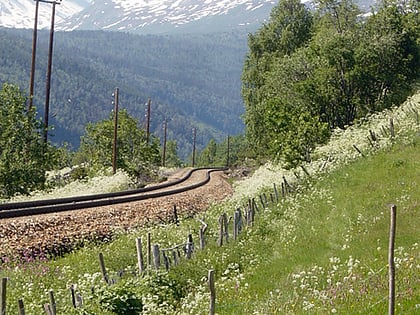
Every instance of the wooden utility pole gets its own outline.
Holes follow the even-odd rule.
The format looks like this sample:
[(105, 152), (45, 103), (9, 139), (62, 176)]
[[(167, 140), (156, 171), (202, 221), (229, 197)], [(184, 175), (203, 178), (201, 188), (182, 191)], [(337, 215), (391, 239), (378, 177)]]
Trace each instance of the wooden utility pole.
[(192, 160), (192, 167), (195, 167), (195, 159), (196, 143), (196, 130), (197, 132), (196, 128), (193, 128), (193, 143)]
[(227, 159), (226, 166), (229, 167), (230, 163), (230, 137), (228, 134), (227, 139)]
[(28, 112), (32, 109), (33, 103), (34, 91), (35, 69), (36, 58), (37, 36), (38, 17), (39, 7), (39, 0), (35, 0), (36, 4), (35, 9), (35, 18), (33, 34), (32, 49), (32, 59), (31, 63), (30, 82), (29, 96), (28, 105)]
[(396, 213), (397, 209), (395, 205), (391, 205), (390, 226), (389, 246), (388, 255), (389, 277), (389, 296), (388, 301), (389, 299), (388, 315), (393, 315), (395, 312), (395, 272), (394, 251), (395, 245), (396, 223)]
[(147, 144), (149, 144), (150, 136), (150, 124), (151, 106), (151, 100), (149, 97), (147, 104), (146, 122), (146, 138)]
[(52, 12), (50, 32), (49, 45), (48, 64), (47, 68), (46, 85), (46, 94), (44, 114), (44, 144), (46, 144), (48, 140), (49, 117), (50, 96), (51, 84), (52, 59), (53, 53), (54, 28), (55, 19), (55, 15), (56, 5), (61, 3), (57, 1), (42, 1), (52, 4)]
[(114, 99), (113, 104), (114, 102), (114, 129), (113, 150), (113, 160), (112, 158), (113, 174), (117, 173), (116, 172), (117, 166), (117, 149), (118, 129), (118, 122), (119, 92), (119, 87), (115, 88), (115, 92), (113, 93)]
[(164, 124), (164, 139), (163, 144), (162, 161), (162, 166), (165, 167), (166, 157), (166, 152), (167, 136), (167, 119), (165, 119)]

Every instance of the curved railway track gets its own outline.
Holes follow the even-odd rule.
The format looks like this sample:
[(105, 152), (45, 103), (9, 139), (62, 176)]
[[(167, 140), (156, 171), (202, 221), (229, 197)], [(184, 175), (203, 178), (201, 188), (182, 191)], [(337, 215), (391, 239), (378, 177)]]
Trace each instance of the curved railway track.
[[(125, 191), (110, 193), (54, 199), (20, 202), (0, 204), (0, 219), (7, 218), (12, 218), (32, 215), (43, 214), (65, 211), (82, 209), (131, 202), (177, 194), (191, 190), (207, 184), (210, 180), (210, 175), (212, 172), (225, 170), (225, 168), (195, 168), (190, 170), (181, 178), (173, 181), (169, 181), (164, 183), (143, 188)], [(189, 184), (187, 183), (194, 174), (199, 172), (206, 172), (205, 179)]]

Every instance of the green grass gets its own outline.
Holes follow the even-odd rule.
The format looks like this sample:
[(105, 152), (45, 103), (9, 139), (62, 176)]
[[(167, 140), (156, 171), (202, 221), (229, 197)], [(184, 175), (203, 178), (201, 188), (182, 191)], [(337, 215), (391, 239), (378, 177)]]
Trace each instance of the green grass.
[[(299, 208), (292, 214), (298, 216), (289, 223), (294, 226), (294, 232), (288, 241), (278, 237), (276, 220), (272, 217), (284, 212), (291, 205), (287, 202), (281, 204), (264, 224), (274, 224), (264, 243), (270, 236), (272, 247), (269, 252), (260, 251), (261, 259), (266, 261), (247, 278), (248, 287), (244, 304), (240, 296), (219, 299), (220, 313), (231, 314), (250, 314), (256, 311), (261, 314), (303, 314), (307, 311), (314, 314), (322, 314), (334, 312), (341, 314), (383, 314), (387, 312), (387, 253), (389, 229), (389, 213), (391, 204), (397, 204), (397, 261), (401, 261), (397, 269), (397, 313), (414, 313), (420, 309), (420, 256), (418, 227), (420, 223), (419, 210), (419, 197), (420, 189), (418, 184), (420, 148), (416, 142), (409, 146), (397, 146), (387, 151), (350, 164), (327, 176), (314, 182), (301, 199)], [(348, 264), (350, 257), (360, 262), (350, 271)], [(260, 297), (254, 302), (257, 306), (246, 303), (253, 296)], [(259, 241), (257, 237), (252, 243), (256, 247)]]
[[(338, 164), (329, 168), (324, 173), (315, 171), (320, 167), (307, 167), (312, 175), (296, 184), (297, 192), (264, 209), (259, 209), (253, 228), (245, 228), (238, 239), (218, 248), (218, 217), (225, 212), (231, 217), (238, 206), (245, 204), (246, 200), (236, 197), (225, 203), (211, 207), (202, 218), (208, 224), (206, 250), (196, 250), (193, 258), (171, 269), (168, 273), (151, 271), (146, 275), (138, 276), (136, 261), (135, 239), (140, 236), (145, 243), (147, 232), (151, 233), (153, 243), (165, 248), (184, 242), (191, 232), (198, 247), (198, 233), (201, 223), (195, 219), (181, 220), (181, 224), (150, 227), (115, 236), (112, 242), (100, 245), (93, 244), (60, 258), (16, 264), (2, 264), (0, 277), (8, 277), (7, 300), (7, 313), (17, 314), (17, 300), (23, 298), (27, 314), (42, 314), (50, 289), (55, 291), (58, 314), (138, 314), (142, 308), (144, 314), (208, 314), (209, 295), (206, 277), (210, 269), (215, 270), (217, 314), (386, 314), (388, 306), (388, 276), (387, 255), (391, 204), (397, 205), (396, 266), (396, 314), (414, 314), (420, 312), (420, 253), (418, 228), (420, 224), (420, 189), (418, 181), (420, 173), (420, 141), (417, 124), (411, 124), (411, 128), (399, 127), (396, 140), (381, 139), (381, 150), (370, 150), (366, 140), (366, 129), (354, 129), (355, 135), (345, 134), (333, 140), (330, 150), (324, 149)], [(260, 170), (241, 187), (237, 187), (238, 195), (253, 197), (261, 177), (267, 187), (273, 186), (270, 178), (277, 178), (277, 185), (284, 175), (270, 166)], [(110, 278), (115, 279), (115, 284), (108, 286), (103, 282), (98, 260), (99, 252), (103, 253)], [(75, 284), (76, 291), (83, 299), (83, 307), (74, 309), (71, 304), (69, 287)], [(352, 149), (354, 142), (365, 152), (365, 158), (358, 157)], [(411, 114), (407, 110), (398, 116), (404, 123)], [(386, 124), (389, 117), (385, 115), (378, 126)]]

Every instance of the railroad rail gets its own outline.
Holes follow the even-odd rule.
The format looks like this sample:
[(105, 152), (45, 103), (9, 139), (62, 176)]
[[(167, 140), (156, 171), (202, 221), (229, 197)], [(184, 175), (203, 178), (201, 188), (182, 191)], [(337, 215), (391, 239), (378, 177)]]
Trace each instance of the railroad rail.
[[(143, 200), (177, 194), (191, 190), (207, 184), (210, 180), (210, 174), (213, 172), (226, 170), (226, 168), (195, 168), (190, 170), (181, 178), (173, 181), (169, 181), (164, 183), (143, 188), (117, 192), (91, 195), (70, 197), (63, 198), (9, 203), (0, 204), (0, 219), (34, 215), (51, 213), (64, 211), (77, 210), (89, 208)], [(194, 172), (206, 171), (206, 175), (205, 179), (191, 185), (175, 187), (186, 182)], [(162, 190), (170, 187), (174, 189)]]

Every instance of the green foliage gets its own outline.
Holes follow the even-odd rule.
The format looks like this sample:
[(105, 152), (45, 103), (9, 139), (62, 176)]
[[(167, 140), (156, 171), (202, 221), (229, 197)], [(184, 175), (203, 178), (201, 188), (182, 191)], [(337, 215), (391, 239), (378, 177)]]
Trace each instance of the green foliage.
[[(149, 179), (154, 176), (160, 162), (159, 145), (158, 141), (154, 136), (149, 144), (147, 142), (145, 131), (138, 127), (137, 121), (132, 117), (128, 115), (127, 111), (124, 109), (118, 112), (117, 145), (117, 167), (122, 169), (139, 182)], [(104, 120), (97, 123), (90, 123), (86, 128), (86, 133), (81, 139), (81, 145), (78, 153), (77, 161), (88, 164), (94, 172), (112, 167), (113, 148), (114, 138), (114, 114), (112, 113), (109, 119)]]
[(139, 278), (122, 279), (115, 284), (108, 286), (100, 286), (95, 293), (93, 299), (98, 302), (102, 311), (112, 312), (114, 314), (128, 315), (133, 314), (152, 313), (161, 306), (175, 310), (178, 305), (180, 300), (185, 296), (187, 287), (185, 281), (182, 283), (177, 281), (175, 277), (165, 272), (152, 272)]
[(178, 146), (176, 140), (171, 140), (166, 142), (166, 147), (165, 166), (170, 167), (178, 167), (182, 166), (182, 162), (177, 153), (178, 149)]
[(140, 297), (130, 290), (134, 287), (132, 284), (124, 282), (121, 282), (117, 284), (109, 287), (103, 286), (98, 294), (99, 302), (102, 309), (106, 311), (110, 311), (114, 314), (125, 315), (135, 315), (141, 313), (143, 308), (143, 304)]
[(40, 135), (41, 126), (40, 122), (36, 120), (34, 108), (28, 112), (26, 110), (26, 99), (22, 94), (18, 87), (8, 84), (4, 84), (0, 92), (0, 196), (4, 198), (8, 198), (18, 194), (28, 194), (33, 190), (45, 188), (45, 182), (46, 178), (45, 171), (49, 169), (53, 163), (54, 155), (52, 148), (45, 146)]
[[(397, 229), (395, 255), (397, 280), (396, 313), (415, 314), (419, 307), (420, 285), (418, 278), (420, 267), (420, 247), (418, 241), (418, 227), (420, 223), (418, 197), (420, 190), (418, 180), (420, 173), (419, 129), (417, 113), (420, 107), (420, 93), (400, 107), (372, 116), (361, 124), (336, 134), (326, 146), (317, 148), (322, 156), (306, 166), (311, 176), (303, 178), (293, 170), (287, 171), (278, 166), (268, 165), (260, 168), (247, 179), (236, 183), (234, 199), (212, 207), (205, 213), (206, 231), (206, 249), (195, 251), (192, 259), (183, 260), (167, 272), (152, 270), (142, 275), (138, 275), (135, 240), (150, 234), (155, 243), (167, 248), (185, 242), (185, 236), (192, 233), (195, 244), (201, 223), (194, 218), (181, 220), (179, 224), (159, 224), (120, 234), (107, 244), (89, 246), (53, 260), (29, 260), (23, 265), (7, 264), (4, 256), (0, 276), (13, 280), (7, 291), (7, 301), (24, 299), (27, 315), (41, 314), (50, 289), (54, 290), (59, 314), (131, 314), (204, 314), (208, 312), (209, 294), (207, 276), (209, 269), (215, 270), (216, 292), (216, 312), (222, 314), (374, 314), (384, 314), (387, 310), (388, 277), (387, 270), (390, 204), (397, 204)], [(258, 208), (254, 225), (244, 227), (238, 238), (218, 246), (219, 218), (222, 213), (230, 214), (240, 206), (243, 210), (250, 198), (257, 200)], [(262, 209), (257, 197), (264, 189), (264, 193), (272, 192), (273, 183), (282, 183), (285, 175), (297, 193), (288, 194), (277, 202), (270, 202)], [(112, 285), (105, 285), (98, 264), (98, 252), (104, 253), (109, 279), (116, 279)], [(73, 284), (83, 300), (83, 305), (74, 309), (69, 298), (69, 284)], [(392, 139), (379, 133), (391, 118), (396, 118), (395, 135)], [(371, 129), (381, 138), (372, 146), (367, 138)], [(7, 308), (9, 313), (18, 313), (17, 303), (8, 303)], [(366, 153), (363, 158), (354, 150), (354, 144)]]
[(236, 166), (245, 164), (247, 158), (253, 158), (245, 138), (242, 134), (237, 136), (230, 136), (220, 143), (216, 143), (215, 139), (211, 139), (207, 146), (203, 150), (199, 152), (197, 159), (197, 166)]
[[(410, 5), (400, 6), (393, 2), (379, 6), (379, 11), (365, 19), (360, 19), (360, 11), (351, 0), (321, 0), (312, 18), (305, 9), (289, 11), (288, 1), (283, 2), (273, 10), (269, 23), (249, 38), (249, 51), (243, 71), (243, 96), (246, 107), (245, 120), (247, 138), (259, 157), (282, 161), (293, 167), (304, 161), (310, 160), (310, 151), (316, 144), (325, 141), (328, 132), (325, 128), (345, 128), (366, 115), (390, 107), (403, 101), (411, 91), (412, 85), (419, 76), (420, 65), (419, 30), (414, 21), (418, 21), (418, 11), (411, 10)], [(286, 47), (282, 44), (284, 38), (290, 43), (296, 42), (289, 39), (290, 33), (278, 31), (285, 29), (284, 25), (295, 29), (296, 25), (305, 26), (301, 33), (295, 32), (299, 44)], [(275, 28), (278, 32), (268, 31)]]

